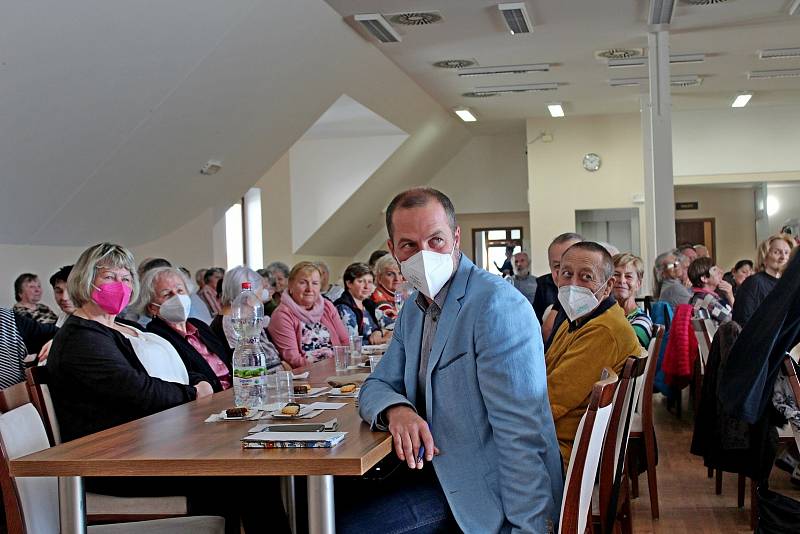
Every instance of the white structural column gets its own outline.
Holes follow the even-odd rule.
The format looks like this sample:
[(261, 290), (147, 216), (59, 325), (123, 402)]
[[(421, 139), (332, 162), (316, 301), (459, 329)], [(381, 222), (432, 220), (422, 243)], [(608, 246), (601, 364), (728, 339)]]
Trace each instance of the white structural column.
[(674, 187), (673, 177), (669, 45), (669, 34), (666, 30), (648, 33), (649, 96), (643, 96), (641, 109), (644, 165), (645, 219), (647, 256), (646, 260), (649, 266), (658, 254), (675, 246)]
[(255, 187), (248, 190), (243, 199), (244, 231), (244, 258), (247, 265), (252, 269), (257, 270), (263, 268), (263, 252), (262, 219), (261, 189)]

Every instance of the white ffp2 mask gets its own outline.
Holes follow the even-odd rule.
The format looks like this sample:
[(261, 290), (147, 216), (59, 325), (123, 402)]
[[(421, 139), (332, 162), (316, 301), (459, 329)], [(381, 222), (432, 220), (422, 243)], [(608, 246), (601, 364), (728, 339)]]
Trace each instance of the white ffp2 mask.
[(426, 250), (421, 250), (403, 262), (399, 262), (402, 274), (415, 288), (430, 299), (434, 299), (450, 278), (454, 268), (452, 256), (455, 249), (455, 242), (449, 255)]
[(604, 289), (607, 282), (602, 284), (596, 292), (592, 292), (589, 288), (575, 285), (567, 285), (559, 287), (558, 292), (558, 299), (570, 321), (574, 321), (592, 312), (599, 304), (596, 294)]
[(191, 300), (189, 296), (185, 294), (176, 294), (164, 301), (160, 306), (156, 304), (159, 309), (159, 316), (163, 318), (166, 321), (174, 323), (184, 322), (188, 317), (191, 306)]

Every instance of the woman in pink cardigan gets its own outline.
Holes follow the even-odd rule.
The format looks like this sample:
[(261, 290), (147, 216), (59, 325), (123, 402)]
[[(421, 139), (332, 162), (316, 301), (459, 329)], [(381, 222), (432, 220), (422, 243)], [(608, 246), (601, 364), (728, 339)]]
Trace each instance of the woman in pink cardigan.
[(333, 345), (347, 345), (349, 341), (348, 333), (334, 305), (320, 294), (321, 273), (316, 265), (310, 262), (301, 262), (293, 267), (289, 275), (288, 287), (281, 297), (280, 304), (273, 313), (268, 328), (269, 333), (283, 360), (294, 368), (301, 367), (332, 356)]

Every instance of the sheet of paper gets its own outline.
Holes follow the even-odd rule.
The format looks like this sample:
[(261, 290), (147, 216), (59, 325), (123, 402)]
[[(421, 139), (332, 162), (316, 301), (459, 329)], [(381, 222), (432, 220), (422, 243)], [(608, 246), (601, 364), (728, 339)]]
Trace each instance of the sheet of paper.
[(336, 410), (341, 408), (348, 403), (336, 402), (315, 402), (309, 405), (310, 408), (316, 410)]

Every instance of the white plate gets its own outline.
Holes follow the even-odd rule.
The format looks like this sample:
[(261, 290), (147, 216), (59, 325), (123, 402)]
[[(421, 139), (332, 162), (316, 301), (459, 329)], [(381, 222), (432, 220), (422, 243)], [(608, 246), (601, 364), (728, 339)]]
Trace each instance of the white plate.
[(228, 417), (224, 409), (220, 414), (220, 419), (227, 421), (235, 421), (254, 420), (259, 418), (261, 411), (257, 409), (250, 408), (245, 416), (239, 417)]
[(294, 418), (300, 418), (314, 411), (309, 405), (301, 405), (300, 411), (296, 415), (283, 414), (280, 409), (272, 412), (269, 415), (274, 418), (285, 418), (289, 419)]
[(357, 387), (354, 391), (347, 393), (342, 393), (340, 388), (333, 388), (329, 391), (328, 395), (334, 397), (349, 397), (356, 398), (360, 390), (361, 389)]
[(294, 398), (311, 398), (321, 395), (321, 394), (331, 388), (327, 387), (316, 387), (311, 389), (308, 393), (302, 394), (294, 393)]
[(304, 380), (308, 378), (309, 374), (309, 372), (307, 371), (305, 372), (300, 374), (294, 375), (293, 373), (293, 380)]
[(362, 354), (366, 355), (383, 353), (388, 349), (388, 344), (382, 344), (378, 345), (366, 345), (362, 347)]

